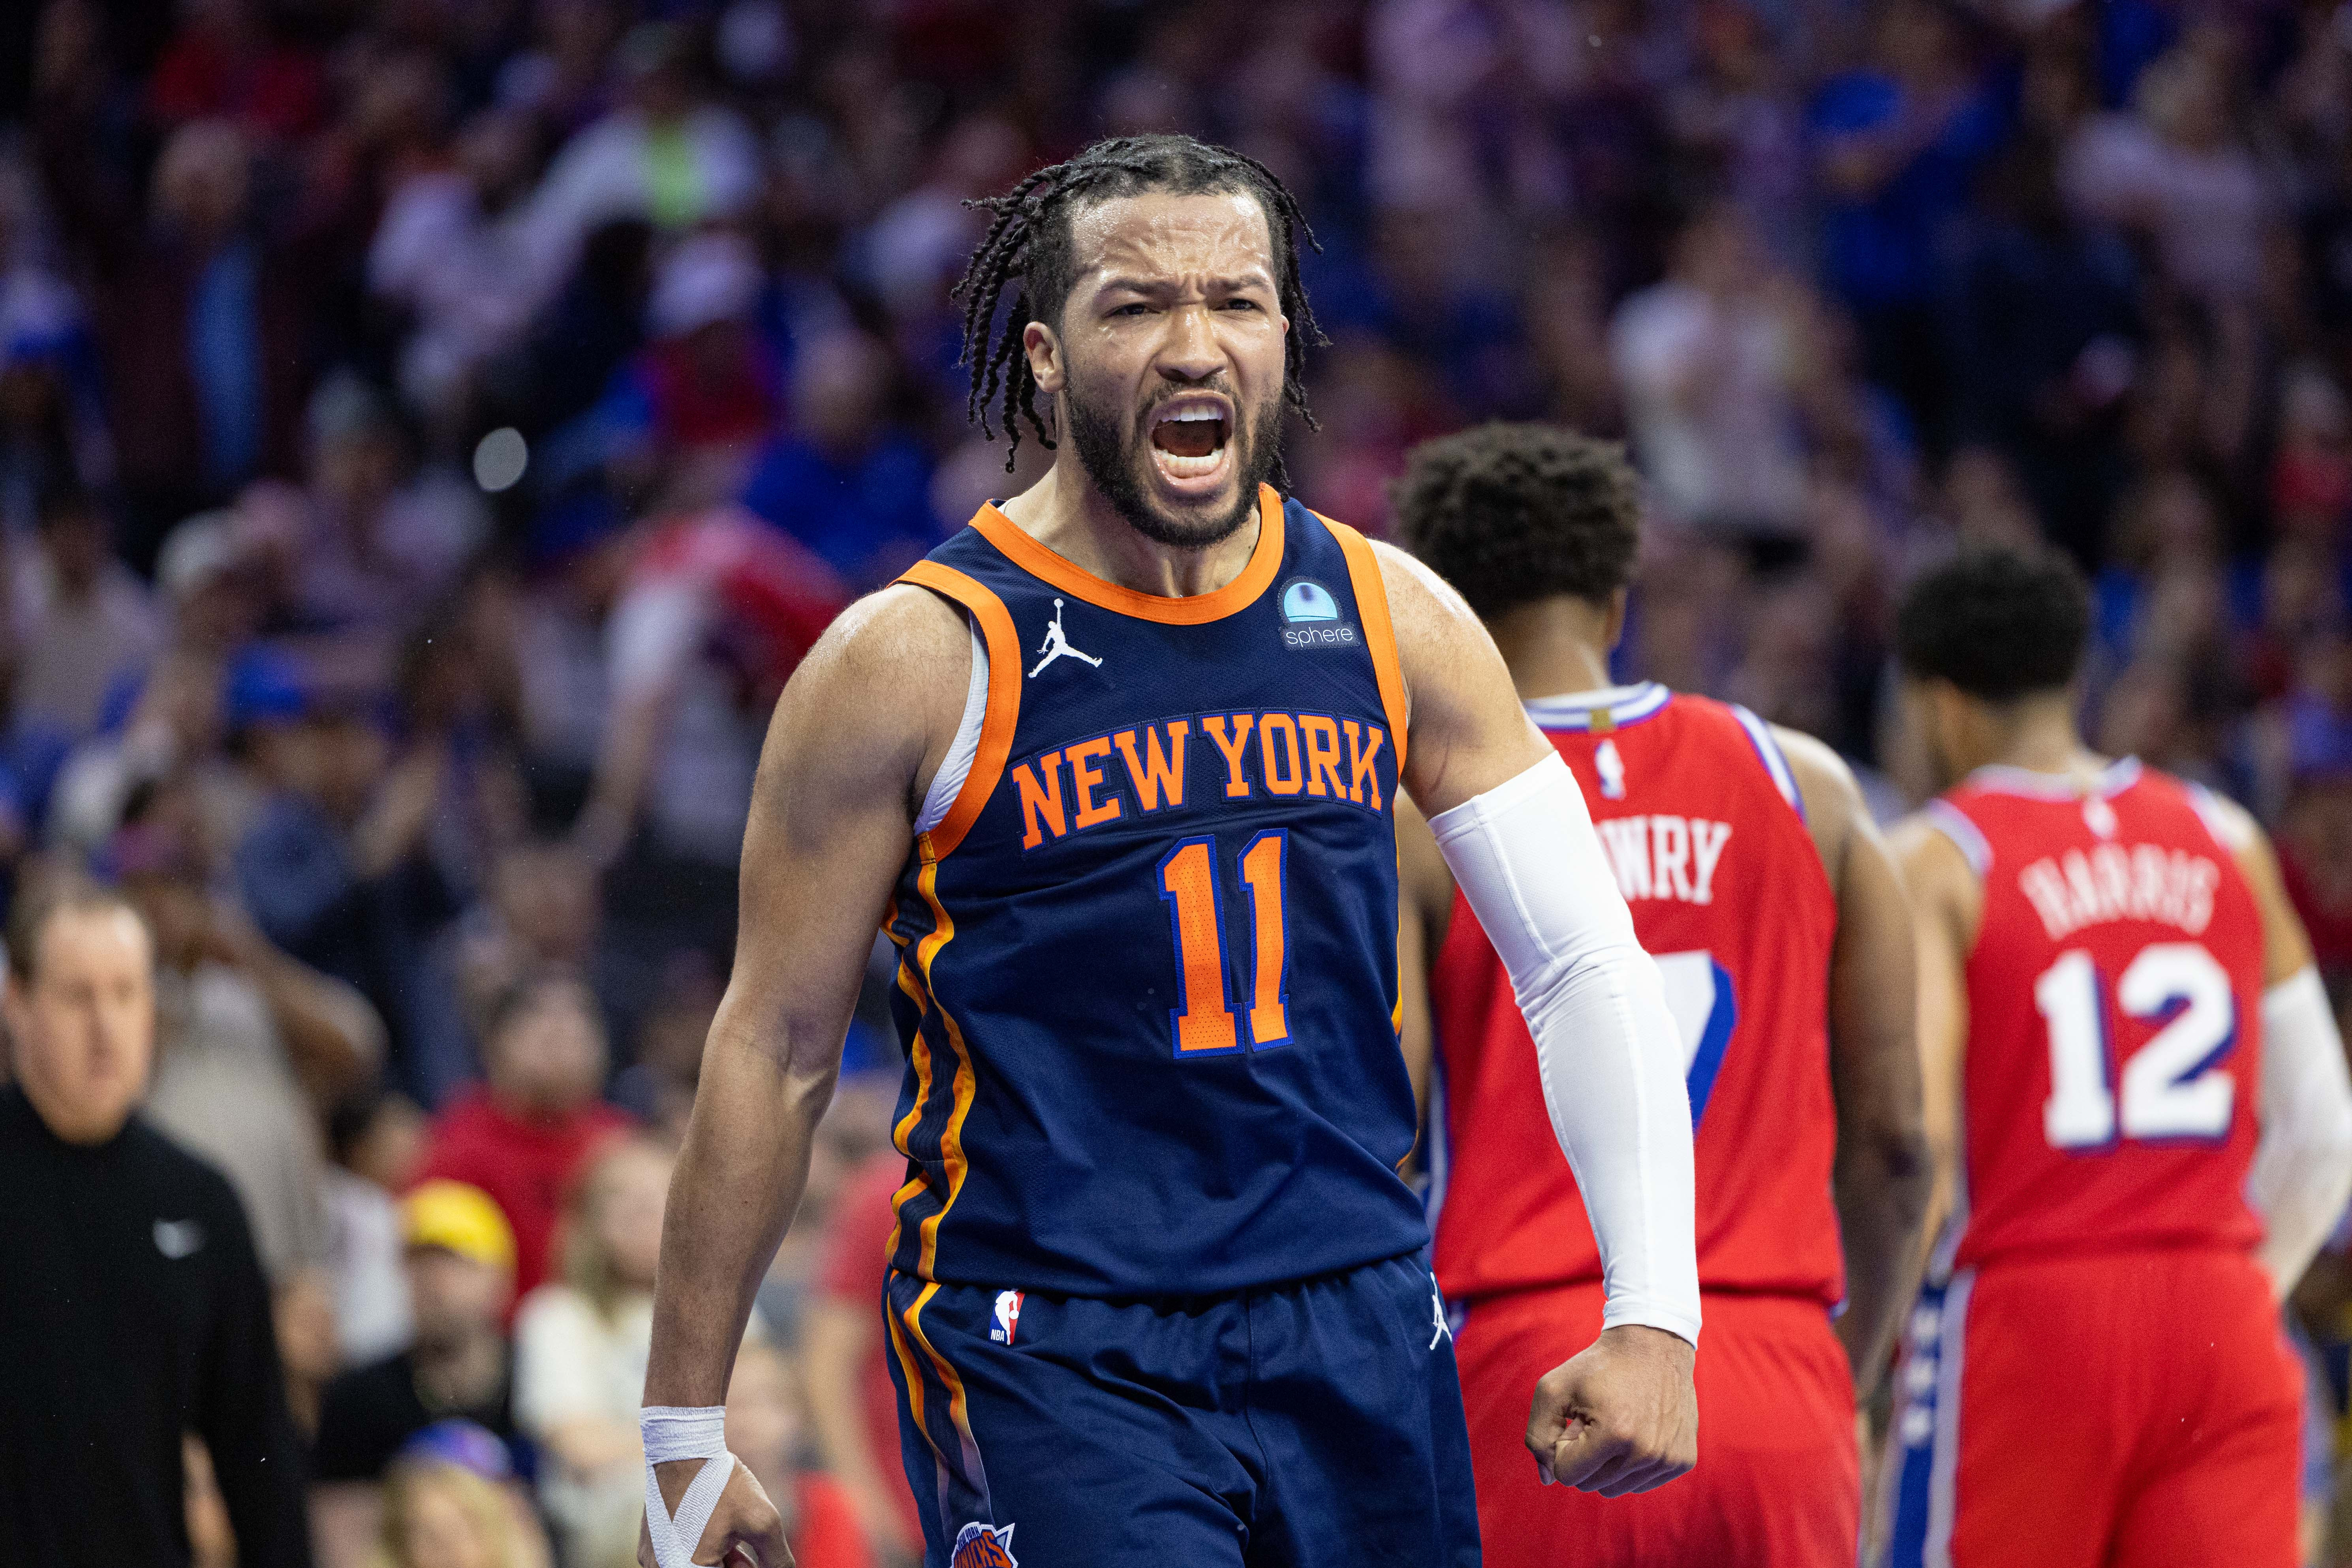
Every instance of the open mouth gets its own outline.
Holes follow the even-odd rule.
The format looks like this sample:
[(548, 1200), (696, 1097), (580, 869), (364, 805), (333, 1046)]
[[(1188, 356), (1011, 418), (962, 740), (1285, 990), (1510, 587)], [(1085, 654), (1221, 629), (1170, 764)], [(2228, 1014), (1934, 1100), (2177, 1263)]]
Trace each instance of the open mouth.
[(1164, 478), (1180, 482), (1213, 479), (1222, 469), (1228, 444), (1229, 420), (1223, 405), (1204, 401), (1166, 405), (1154, 420), (1150, 437), (1156, 466)]

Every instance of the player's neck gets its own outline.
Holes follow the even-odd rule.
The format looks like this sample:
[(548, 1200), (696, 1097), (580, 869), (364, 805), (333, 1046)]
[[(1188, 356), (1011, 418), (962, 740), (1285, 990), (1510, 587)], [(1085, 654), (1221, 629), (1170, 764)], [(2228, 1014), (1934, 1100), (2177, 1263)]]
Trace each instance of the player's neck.
[(1168, 597), (1186, 597), (1213, 593), (1227, 584), (1245, 568), (1258, 542), (1263, 521), (1255, 510), (1230, 536), (1203, 549), (1188, 549), (1159, 543), (1138, 531), (1086, 477), (1072, 446), (1065, 442), (1053, 468), (1033, 487), (1002, 504), (999, 510), (1024, 532), (1093, 577), (1135, 592)]
[(2075, 727), (2070, 710), (2059, 714), (2035, 714), (2023, 719), (1991, 750), (1983, 765), (2004, 767), (2066, 780), (2084, 786), (2091, 784), (2111, 761), (2085, 745)]
[(1609, 666), (1608, 611), (1570, 596), (1556, 596), (1517, 605), (1493, 616), (1486, 623), (1522, 700), (1598, 691), (1613, 684)]

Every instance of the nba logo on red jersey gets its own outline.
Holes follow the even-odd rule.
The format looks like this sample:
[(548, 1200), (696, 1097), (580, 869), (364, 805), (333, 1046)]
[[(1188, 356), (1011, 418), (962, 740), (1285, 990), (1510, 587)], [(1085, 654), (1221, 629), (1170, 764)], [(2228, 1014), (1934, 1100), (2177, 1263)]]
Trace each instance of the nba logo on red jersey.
[(976, 1521), (963, 1525), (953, 1546), (950, 1568), (1018, 1568), (1017, 1561), (1010, 1550), (1015, 1526), (1008, 1525), (998, 1529)]

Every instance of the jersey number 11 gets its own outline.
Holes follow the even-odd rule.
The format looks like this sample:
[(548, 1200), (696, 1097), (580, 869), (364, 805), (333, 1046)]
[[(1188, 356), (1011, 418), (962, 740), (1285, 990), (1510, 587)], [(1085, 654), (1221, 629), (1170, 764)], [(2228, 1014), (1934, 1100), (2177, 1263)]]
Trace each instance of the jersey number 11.
[[(1177, 1057), (1229, 1053), (1242, 1048), (1228, 984), (1215, 839), (1201, 837), (1181, 841), (1159, 863), (1160, 895), (1169, 907), (1175, 942), (1181, 1005), (1171, 1010)], [(1289, 1043), (1286, 1007), (1287, 944), (1285, 889), (1286, 831), (1272, 828), (1252, 838), (1240, 856), (1241, 877), (1251, 904), (1253, 938), (1252, 1001), (1247, 1016), (1250, 1046), (1260, 1049)]]

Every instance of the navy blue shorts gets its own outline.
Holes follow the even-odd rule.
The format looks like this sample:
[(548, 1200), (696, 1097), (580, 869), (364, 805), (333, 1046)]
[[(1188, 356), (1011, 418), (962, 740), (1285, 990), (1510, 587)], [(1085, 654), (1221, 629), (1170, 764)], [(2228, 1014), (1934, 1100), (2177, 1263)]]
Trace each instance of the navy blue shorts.
[(1229, 1298), (1118, 1302), (932, 1283), (893, 1271), (884, 1291), (907, 1473), (925, 1520), (927, 1568), (1465, 1568), (1480, 1564), (1472, 1468), (1454, 1352), (1424, 1257), (1419, 1255)]

